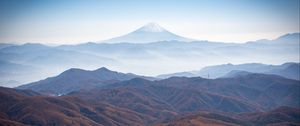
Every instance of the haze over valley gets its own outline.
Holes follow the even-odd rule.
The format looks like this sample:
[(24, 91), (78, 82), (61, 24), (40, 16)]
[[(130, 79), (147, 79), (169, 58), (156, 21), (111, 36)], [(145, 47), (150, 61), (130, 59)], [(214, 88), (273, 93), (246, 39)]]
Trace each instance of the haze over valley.
[(300, 61), (299, 0), (276, 0), (272, 1), (262, 0), (190, 0), (186, 1), (132, 0), (113, 1), (95, 0), (26, 0), (0, 0), (0, 126), (300, 126)]
[[(214, 42), (189, 39), (175, 34), (154, 23), (149, 23), (133, 32), (123, 36), (99, 42), (91, 42), (73, 45), (67, 45), (51, 46), (35, 43), (29, 43), (20, 45), (8, 44), (1, 44), (0, 54), (1, 60), (1, 84), (10, 87), (15, 87), (27, 83), (42, 79), (47, 77), (56, 75), (70, 68), (78, 68), (90, 70), (94, 70), (104, 66), (114, 70), (129, 73), (133, 73), (148, 76), (156, 76), (162, 74), (173, 73), (178, 72), (199, 70), (204, 67), (208, 66), (225, 64), (230, 63), (234, 64), (253, 63), (259, 63), (279, 65), (288, 62), (299, 62), (299, 33), (295, 33), (283, 35), (274, 40), (260, 40), (251, 42), (247, 42), (243, 44), (234, 43)], [(207, 75), (201, 75), (203, 78)], [(136, 40), (132, 42), (128, 41)], [(27, 74), (29, 72), (32, 74)]]

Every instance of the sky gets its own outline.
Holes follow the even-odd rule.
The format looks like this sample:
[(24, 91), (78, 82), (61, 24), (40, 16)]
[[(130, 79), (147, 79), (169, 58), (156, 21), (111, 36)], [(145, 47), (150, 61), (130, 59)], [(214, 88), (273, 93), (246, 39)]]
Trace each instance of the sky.
[(150, 22), (155, 22), (166, 29), (176, 34), (189, 38), (200, 40), (204, 40), (226, 42), (235, 42), (239, 43), (263, 39), (274, 39), (284, 34), (289, 33), (299, 32), (299, 12), (300, 0), (179, 0), (84, 0), (0, 0), (0, 43), (28, 43), (61, 44), (74, 44), (86, 42), (100, 41), (126, 34)]

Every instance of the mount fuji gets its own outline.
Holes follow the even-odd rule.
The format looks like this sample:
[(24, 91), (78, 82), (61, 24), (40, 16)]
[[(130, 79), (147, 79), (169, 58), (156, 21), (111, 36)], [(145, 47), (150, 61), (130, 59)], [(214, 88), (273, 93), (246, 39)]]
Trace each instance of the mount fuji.
[(123, 36), (118, 37), (107, 40), (102, 41), (100, 42), (113, 43), (121, 43), (125, 42), (132, 43), (145, 43), (161, 41), (173, 41), (171, 40), (180, 41), (194, 41), (193, 39), (185, 38), (170, 32), (159, 25), (155, 23), (149, 23), (145, 25), (134, 31)]

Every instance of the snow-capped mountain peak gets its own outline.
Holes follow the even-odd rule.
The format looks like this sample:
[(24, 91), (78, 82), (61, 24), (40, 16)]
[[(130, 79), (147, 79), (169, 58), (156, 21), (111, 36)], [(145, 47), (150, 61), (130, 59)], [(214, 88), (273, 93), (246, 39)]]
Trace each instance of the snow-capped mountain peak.
[(154, 22), (150, 23), (149, 23), (145, 25), (136, 31), (150, 32), (161, 32), (166, 31), (166, 30), (156, 23), (152, 23)]
[(193, 39), (189, 39), (184, 37), (182, 37), (171, 32), (170, 32), (159, 25), (155, 23), (149, 23), (145, 25), (132, 32), (125, 35), (107, 40), (101, 42), (114, 43), (120, 43), (124, 42), (133, 43), (145, 43), (163, 41), (185, 41), (183, 42), (193, 41)]

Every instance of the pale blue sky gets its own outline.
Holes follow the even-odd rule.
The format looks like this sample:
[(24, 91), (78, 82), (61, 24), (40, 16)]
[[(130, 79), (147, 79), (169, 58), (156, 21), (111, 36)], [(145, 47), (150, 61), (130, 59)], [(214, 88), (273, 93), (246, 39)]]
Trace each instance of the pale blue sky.
[(229, 42), (243, 42), (260, 39), (273, 39), (285, 33), (299, 32), (299, 0), (180, 0), (91, 0), (0, 0), (0, 43), (20, 43), (33, 42), (63, 44), (69, 44), (93, 41), (99, 41), (122, 35), (132, 31), (150, 22), (155, 22), (159, 24), (170, 31), (182, 36), (202, 40), (220, 41)]

